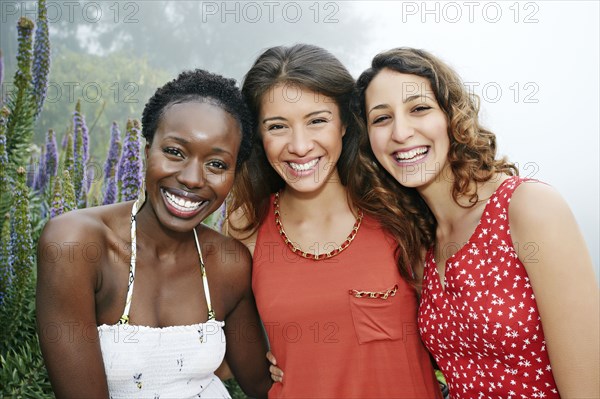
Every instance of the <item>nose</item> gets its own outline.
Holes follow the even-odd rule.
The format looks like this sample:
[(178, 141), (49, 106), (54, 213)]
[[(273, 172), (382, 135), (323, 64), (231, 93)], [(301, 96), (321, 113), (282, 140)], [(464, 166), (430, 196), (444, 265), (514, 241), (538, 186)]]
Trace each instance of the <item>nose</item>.
[(183, 185), (188, 189), (192, 189), (201, 188), (205, 185), (205, 180), (204, 169), (202, 163), (196, 161), (190, 160), (180, 171), (177, 175), (177, 181)]
[(397, 116), (394, 121), (392, 135), (392, 139), (398, 142), (405, 142), (412, 137), (415, 133), (415, 129), (408, 118), (405, 118)]
[(314, 145), (313, 139), (308, 132), (301, 128), (295, 128), (292, 133), (290, 141), (288, 145), (288, 151), (293, 154), (302, 157), (306, 155), (313, 149)]

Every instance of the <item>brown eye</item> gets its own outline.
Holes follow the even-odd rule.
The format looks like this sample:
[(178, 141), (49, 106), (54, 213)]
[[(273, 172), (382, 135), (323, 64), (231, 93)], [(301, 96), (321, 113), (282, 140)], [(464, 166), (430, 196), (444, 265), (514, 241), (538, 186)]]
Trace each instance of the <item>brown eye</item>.
[(425, 105), (422, 105), (415, 107), (413, 111), (416, 112), (420, 112), (431, 109), (431, 107)]
[(372, 124), (377, 124), (382, 122), (390, 118), (389, 116), (385, 115), (377, 117), (373, 120)]
[(166, 147), (164, 148), (163, 149), (163, 153), (173, 156), (182, 158), (183, 156), (182, 152), (179, 149), (171, 147)]

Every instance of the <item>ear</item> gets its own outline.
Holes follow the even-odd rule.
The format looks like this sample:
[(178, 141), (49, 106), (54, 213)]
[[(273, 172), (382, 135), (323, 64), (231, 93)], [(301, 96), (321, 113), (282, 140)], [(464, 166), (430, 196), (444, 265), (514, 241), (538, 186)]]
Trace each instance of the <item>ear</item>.
[(347, 129), (347, 127), (348, 126), (344, 125), (342, 127), (343, 134), (342, 132), (342, 137), (344, 137), (346, 133)]
[(145, 149), (144, 149), (146, 160), (148, 159), (148, 155), (150, 147), (150, 143), (147, 142), (145, 146)]

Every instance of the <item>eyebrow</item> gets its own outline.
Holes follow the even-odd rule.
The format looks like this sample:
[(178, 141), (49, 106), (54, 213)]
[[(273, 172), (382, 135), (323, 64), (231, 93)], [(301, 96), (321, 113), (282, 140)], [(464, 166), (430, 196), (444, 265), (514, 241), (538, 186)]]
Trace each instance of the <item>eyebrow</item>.
[[(405, 98), (403, 101), (404, 104), (419, 98), (425, 98), (434, 101), (432, 98), (424, 94), (415, 94), (417, 95), (412, 95)], [(389, 104), (380, 104), (378, 105), (373, 107), (368, 111), (367, 116), (373, 111), (375, 110), (382, 109), (391, 108)]]
[[(328, 110), (324, 109), (325, 110), (319, 110), (311, 112), (303, 117), (305, 119), (321, 113), (327, 113), (331, 115), (332, 115), (332, 112)], [(277, 120), (287, 121), (287, 119), (283, 117), (279, 116), (273, 116), (275, 117), (266, 118), (262, 121), (262, 125), (270, 121)]]
[[(170, 135), (172, 136), (168, 136), (164, 139), (171, 139), (183, 145), (189, 144), (191, 142), (190, 141), (178, 136)], [(230, 152), (220, 147), (212, 147), (211, 150), (212, 153), (223, 154), (227, 154), (231, 156), (233, 156)]]

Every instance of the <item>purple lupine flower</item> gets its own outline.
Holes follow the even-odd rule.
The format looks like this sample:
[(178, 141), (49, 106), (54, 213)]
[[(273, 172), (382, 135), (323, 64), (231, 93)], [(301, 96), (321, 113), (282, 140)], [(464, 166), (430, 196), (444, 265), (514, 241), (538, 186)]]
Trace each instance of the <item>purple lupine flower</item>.
[(116, 176), (121, 150), (120, 131), (116, 122), (113, 122), (111, 128), (111, 141), (108, 155), (104, 165), (104, 194), (103, 205), (111, 204), (117, 201), (117, 183)]
[(38, 0), (38, 10), (37, 25), (35, 33), (34, 53), (33, 57), (32, 74), (33, 93), (35, 102), (35, 119), (39, 116), (42, 110), (46, 96), (48, 79), (50, 68), (50, 46), (46, 2), (45, 0)]
[(57, 175), (54, 180), (52, 191), (52, 200), (50, 210), (50, 218), (53, 218), (63, 213), (64, 212), (64, 208), (61, 177)]
[(45, 163), (46, 155), (46, 150), (43, 146), (39, 159), (35, 162), (33, 171), (36, 172), (34, 182), (33, 189), (39, 192), (43, 192), (46, 186), (48, 180), (46, 170), (46, 161)]
[[(82, 158), (87, 165), (89, 158), (89, 133), (88, 128), (86, 124), (84, 115), (81, 112), (81, 105), (78, 99), (76, 106), (73, 119), (73, 129), (76, 134), (75, 139), (75, 143), (77, 143), (77, 135), (81, 133), (82, 141), (82, 154), (83, 154)], [(79, 158), (78, 150), (75, 146), (75, 158)], [(81, 128), (81, 131), (79, 132), (78, 128)]]
[(74, 160), (72, 180), (74, 189), (74, 192), (76, 196), (76, 204), (79, 204), (79, 200), (82, 194), (82, 187), (86, 187), (85, 179), (87, 174), (86, 171), (86, 163), (84, 158), (83, 143), (83, 139), (82, 128), (78, 125), (76, 128), (76, 133), (74, 147)]
[(129, 120), (127, 124), (127, 130), (125, 138), (123, 152), (119, 164), (117, 176), (118, 182), (120, 186), (119, 195), (120, 201), (126, 201), (135, 199), (138, 197), (142, 181), (142, 177), (141, 173), (142, 167), (142, 161), (140, 155), (141, 146), (140, 137), (139, 123)]
[(89, 192), (90, 189), (92, 184), (93, 183), (96, 176), (95, 175), (95, 168), (87, 168), (86, 171), (85, 182), (86, 192)]
[(48, 179), (56, 176), (58, 168), (58, 164), (59, 160), (57, 148), (56, 138), (53, 130), (49, 129), (47, 134), (46, 143), (46, 157), (45, 161), (46, 165), (46, 172)]
[(117, 186), (116, 177), (113, 169), (111, 176), (105, 181), (105, 190), (103, 202), (103, 205), (106, 205), (115, 203), (117, 199)]
[(121, 133), (116, 122), (113, 122), (111, 128), (111, 139), (110, 143), (109, 152), (106, 160), (104, 166), (104, 174), (105, 182), (111, 176), (111, 172), (116, 169), (118, 164), (121, 151), (121, 138), (120, 140)]
[(34, 156), (32, 155), (31, 154), (30, 158), (26, 171), (26, 186), (32, 189), (35, 189), (38, 172), (37, 174), (36, 170), (36, 166), (37, 162)]
[(79, 209), (86, 208), (87, 206), (87, 177), (84, 177), (84, 181), (82, 183), (80, 191), (77, 197), (77, 208)]
[(73, 137), (71, 133), (67, 133), (67, 143), (65, 147), (65, 151), (62, 168), (63, 171), (67, 170), (71, 175), (73, 172), (74, 166), (73, 143)]
[(66, 150), (67, 143), (68, 139), (69, 132), (67, 131), (63, 136), (61, 142), (61, 150)]

